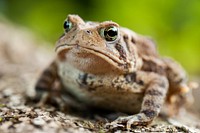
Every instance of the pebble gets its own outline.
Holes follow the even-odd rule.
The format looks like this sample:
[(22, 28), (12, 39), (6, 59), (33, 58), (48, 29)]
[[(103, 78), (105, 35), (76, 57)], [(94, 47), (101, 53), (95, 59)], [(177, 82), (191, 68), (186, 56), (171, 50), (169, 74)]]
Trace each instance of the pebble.
[(46, 122), (40, 117), (36, 117), (38, 118), (34, 118), (32, 122), (33, 122), (34, 125), (41, 126), (46, 124)]

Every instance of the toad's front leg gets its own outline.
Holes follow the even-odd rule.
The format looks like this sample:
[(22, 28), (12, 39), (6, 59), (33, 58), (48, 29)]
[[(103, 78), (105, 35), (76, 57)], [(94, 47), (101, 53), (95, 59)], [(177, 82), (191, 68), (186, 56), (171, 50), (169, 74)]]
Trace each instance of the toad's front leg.
[(37, 106), (42, 106), (46, 103), (52, 103), (58, 105), (61, 111), (62, 110), (69, 109), (69, 107), (79, 108), (84, 109), (84, 107), (75, 100), (71, 95), (71, 94), (64, 89), (63, 88), (63, 84), (62, 86), (61, 80), (58, 74), (58, 67), (55, 61), (51, 63), (50, 66), (45, 69), (41, 75), (35, 86), (36, 94), (34, 99), (37, 103)]
[(111, 123), (111, 127), (115, 127), (120, 124), (126, 124), (126, 125), (128, 129), (131, 128), (132, 125), (147, 125), (153, 121), (158, 115), (163, 104), (165, 100), (166, 95), (168, 88), (168, 80), (164, 77), (154, 73), (138, 72), (136, 74), (136, 79), (139, 81), (145, 81), (144, 83), (146, 84), (147, 88), (144, 94), (144, 98), (142, 104), (140, 112), (137, 114), (126, 117), (120, 117)]
[(36, 105), (41, 106), (47, 102), (53, 100), (51, 99), (55, 100), (56, 98), (60, 93), (61, 87), (61, 83), (57, 74), (57, 66), (56, 62), (52, 62), (49, 67), (48, 67), (44, 70), (36, 84), (35, 88), (36, 92), (35, 101), (36, 101), (39, 103)]

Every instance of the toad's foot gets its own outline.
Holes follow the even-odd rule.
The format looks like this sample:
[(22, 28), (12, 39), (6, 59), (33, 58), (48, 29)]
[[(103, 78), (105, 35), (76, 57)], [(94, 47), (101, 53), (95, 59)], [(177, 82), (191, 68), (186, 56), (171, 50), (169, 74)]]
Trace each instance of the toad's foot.
[(66, 105), (65, 100), (64, 100), (60, 97), (61, 96), (56, 93), (58, 92), (54, 92), (42, 91), (42, 89), (39, 90), (41, 91), (37, 91), (37, 92), (34, 99), (32, 100), (36, 102), (36, 105), (34, 106), (38, 107), (42, 107), (46, 105), (47, 104), (51, 104), (56, 105), (60, 108), (59, 109), (64, 111), (65, 110), (67, 106)]
[(120, 117), (114, 121), (108, 124), (107, 126), (110, 128), (123, 127), (127, 127), (125, 128), (129, 130), (130, 128), (131, 130), (131, 126), (144, 126), (149, 124), (150, 122), (151, 124), (152, 119), (149, 117), (144, 113), (140, 113), (138, 114), (125, 117)]

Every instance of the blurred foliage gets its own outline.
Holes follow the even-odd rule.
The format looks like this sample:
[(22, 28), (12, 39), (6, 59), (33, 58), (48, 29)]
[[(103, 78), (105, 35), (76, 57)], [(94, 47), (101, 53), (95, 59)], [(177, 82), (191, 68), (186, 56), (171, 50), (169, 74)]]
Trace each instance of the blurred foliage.
[(44, 0), (38, 1), (22, 0), (18, 1), (14, 0), (0, 0), (0, 12), (14, 22), (27, 27), (46, 40), (54, 43), (63, 31), (63, 22), (68, 14), (77, 14), (86, 20), (98, 21), (113, 20), (122, 26), (127, 27), (141, 34), (151, 36), (158, 43), (158, 47), (162, 55), (171, 56), (177, 60), (192, 74), (200, 74), (200, 7), (200, 0), (127, 0), (117, 0), (113, 1), (109, 0), (54, 0)]

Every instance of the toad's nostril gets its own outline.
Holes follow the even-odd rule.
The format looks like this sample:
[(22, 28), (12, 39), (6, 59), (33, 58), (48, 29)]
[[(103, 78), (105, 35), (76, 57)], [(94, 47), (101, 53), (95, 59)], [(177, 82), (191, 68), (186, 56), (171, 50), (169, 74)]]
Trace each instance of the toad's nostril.
[(87, 33), (90, 34), (91, 34), (91, 31), (90, 30), (86, 30)]

